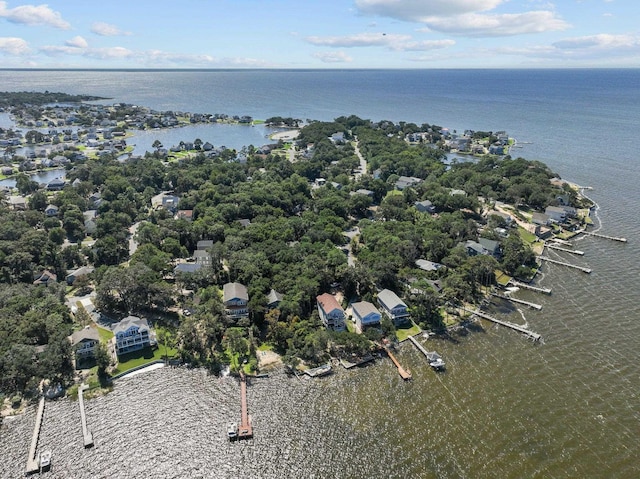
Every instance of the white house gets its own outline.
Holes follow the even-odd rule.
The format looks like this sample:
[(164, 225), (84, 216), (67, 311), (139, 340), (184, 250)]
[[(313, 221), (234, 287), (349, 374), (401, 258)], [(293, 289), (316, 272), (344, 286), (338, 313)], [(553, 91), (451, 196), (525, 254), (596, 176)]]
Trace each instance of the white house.
[(335, 331), (343, 331), (346, 329), (344, 321), (345, 315), (343, 308), (331, 294), (325, 293), (316, 297), (318, 311), (320, 318), (325, 326), (326, 327)]
[(225, 314), (231, 319), (249, 318), (249, 312), (248, 303), (249, 299), (247, 289), (247, 287), (242, 284), (233, 282), (235, 283), (226, 283), (223, 287), (223, 302), (225, 309)]
[(148, 347), (156, 345), (155, 333), (150, 327), (146, 319), (142, 319), (135, 316), (128, 316), (118, 323), (114, 325), (113, 330), (116, 347), (117, 356)]
[(76, 356), (76, 361), (79, 362), (85, 359), (92, 358), (96, 347), (99, 343), (99, 334), (96, 328), (92, 328), (88, 326), (83, 329), (75, 332), (69, 337)]
[(353, 317), (359, 330), (362, 331), (367, 327), (376, 326), (380, 326), (381, 316), (380, 311), (370, 302), (363, 301), (361, 302), (357, 302), (352, 304)]
[(377, 301), (383, 312), (385, 314), (397, 325), (401, 324), (409, 320), (409, 314), (407, 306), (394, 292), (387, 289), (384, 289), (378, 293)]

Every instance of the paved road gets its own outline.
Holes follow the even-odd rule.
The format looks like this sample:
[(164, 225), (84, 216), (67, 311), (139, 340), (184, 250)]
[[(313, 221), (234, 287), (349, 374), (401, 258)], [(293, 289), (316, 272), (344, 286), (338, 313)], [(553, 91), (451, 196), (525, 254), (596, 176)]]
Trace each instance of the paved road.
[(354, 179), (357, 181), (361, 176), (367, 172), (367, 163), (363, 156), (362, 155), (359, 149), (359, 144), (356, 136), (356, 138), (354, 144), (354, 146), (355, 152), (360, 161), (360, 167), (359, 171), (356, 171), (354, 175)]

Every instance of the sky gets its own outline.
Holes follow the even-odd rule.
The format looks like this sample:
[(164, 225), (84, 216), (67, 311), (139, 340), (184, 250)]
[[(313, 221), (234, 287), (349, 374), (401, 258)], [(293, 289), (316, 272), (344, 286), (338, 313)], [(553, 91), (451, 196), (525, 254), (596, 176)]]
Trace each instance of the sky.
[(640, 2), (635, 0), (380, 0), (112, 0), (101, 2), (90, 0), (53, 0), (43, 3), (9, 0), (0, 2), (0, 68), (280, 68), (285, 69), (312, 68), (413, 68), (640, 68)]

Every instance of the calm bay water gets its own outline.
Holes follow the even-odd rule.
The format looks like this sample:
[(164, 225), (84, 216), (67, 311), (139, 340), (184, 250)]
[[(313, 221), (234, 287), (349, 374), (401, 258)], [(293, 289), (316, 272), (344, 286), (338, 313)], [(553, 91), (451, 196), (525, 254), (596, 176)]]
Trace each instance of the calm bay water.
[[(554, 290), (550, 297), (519, 291), (518, 297), (544, 305), (542, 311), (496, 309), (496, 315), (526, 325), (544, 336), (545, 344), (534, 345), (516, 333), (482, 322), (451, 341), (432, 340), (426, 347), (439, 351), (447, 362), (447, 372), (436, 376), (410, 344), (402, 346), (398, 357), (415, 374), (413, 382), (403, 383), (387, 359), (357, 371), (342, 371), (321, 380), (302, 382), (279, 375), (249, 385), (249, 407), (255, 423), (255, 440), (231, 445), (224, 440), (225, 424), (239, 415), (238, 385), (233, 380), (208, 377), (196, 371), (164, 369), (119, 382), (111, 395), (88, 402), (88, 417), (96, 442), (95, 450), (83, 450), (77, 404), (63, 399), (47, 407), (40, 446), (54, 449), (52, 477), (137, 477), (154, 472), (160, 477), (234, 477), (245, 471), (247, 477), (374, 477), (473, 478), (571, 477), (639, 478), (640, 376), (637, 365), (640, 318), (637, 281), (640, 274), (640, 259), (637, 193), (640, 175), (635, 137), (640, 127), (640, 70), (448, 70), (418, 71), (31, 72), (0, 71), (2, 90), (43, 90), (93, 94), (156, 108), (208, 113), (247, 114), (259, 119), (275, 115), (325, 120), (353, 113), (365, 118), (434, 123), (454, 129), (505, 130), (525, 144), (513, 154), (543, 161), (564, 178), (595, 189), (588, 194), (599, 204), (596, 220), (602, 233), (629, 238), (627, 245), (590, 237), (577, 242), (585, 257), (567, 257), (559, 251), (548, 255), (593, 268), (591, 275), (546, 264), (538, 283)], [(18, 477), (24, 468), (35, 412), (32, 408), (26, 415), (5, 423), (0, 431), (0, 477)], [(248, 143), (260, 144), (261, 134), (247, 127)], [(201, 139), (219, 145), (224, 143), (202, 135)]]

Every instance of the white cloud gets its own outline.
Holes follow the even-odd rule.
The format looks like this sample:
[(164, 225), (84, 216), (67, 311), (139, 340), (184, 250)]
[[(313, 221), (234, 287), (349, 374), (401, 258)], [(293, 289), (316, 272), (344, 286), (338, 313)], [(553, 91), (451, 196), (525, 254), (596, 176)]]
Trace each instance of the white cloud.
[(353, 47), (376, 46), (388, 46), (392, 44), (404, 41), (408, 41), (412, 38), (407, 35), (397, 35), (391, 34), (387, 35), (382, 33), (362, 33), (352, 35), (323, 37), (313, 36), (305, 38), (309, 43), (320, 46), (341, 47)]
[(563, 30), (569, 27), (567, 23), (556, 16), (553, 12), (545, 11), (532, 11), (527, 13), (492, 15), (471, 13), (452, 17), (435, 17), (425, 18), (424, 22), (430, 30), (463, 36), (480, 37), (488, 37), (507, 36)]
[(313, 54), (313, 58), (314, 57), (325, 63), (344, 63), (351, 62), (352, 58), (342, 51), (338, 51), (336, 52), (318, 52)]
[(86, 48), (88, 47), (88, 43), (84, 38), (80, 36), (77, 36), (67, 41), (66, 40), (65, 45), (72, 47), (79, 48)]
[(385, 47), (391, 50), (398, 51), (425, 51), (444, 48), (455, 45), (455, 41), (451, 40), (439, 40), (417, 41), (414, 40), (408, 35), (371, 33), (363, 33), (359, 34), (343, 36), (319, 37), (315, 36), (305, 39), (310, 43), (314, 45), (342, 48), (363, 47)]
[(28, 43), (24, 40), (20, 38), (14, 37), (0, 37), (0, 52), (5, 54), (18, 56), (23, 55), (29, 52), (29, 48)]
[(356, 7), (363, 13), (384, 16), (406, 21), (418, 22), (422, 22), (424, 18), (436, 16), (453, 16), (467, 13), (492, 10), (504, 2), (504, 0), (386, 0), (355, 0)]
[(121, 47), (99, 48), (92, 48), (75, 46), (68, 43), (64, 46), (44, 46), (39, 50), (46, 55), (50, 56), (73, 55), (81, 56), (89, 58), (102, 59), (108, 59), (129, 58), (134, 56), (134, 52), (128, 49)]
[(0, 1), (0, 17), (4, 18), (13, 23), (34, 26), (44, 25), (66, 30), (71, 28), (70, 24), (62, 18), (60, 13), (50, 9), (48, 5), (24, 5), (9, 9), (6, 1)]
[(598, 34), (597, 35), (569, 38), (561, 41), (555, 42), (553, 46), (560, 49), (565, 50), (600, 49), (600, 50), (619, 49), (638, 49), (640, 46), (640, 37), (629, 35)]
[(504, 0), (356, 0), (356, 4), (362, 13), (379, 15), (411, 22), (420, 23), (426, 25), (422, 32), (440, 32), (471, 37), (488, 37), (507, 36), (563, 30), (569, 27), (568, 23), (561, 19), (553, 10), (553, 6), (548, 6), (544, 9), (517, 13), (502, 14), (489, 12), (505, 2)]
[(102, 36), (114, 36), (131, 35), (131, 33), (122, 30), (118, 27), (114, 25), (102, 22), (96, 22), (92, 24), (91, 31), (96, 34)]

